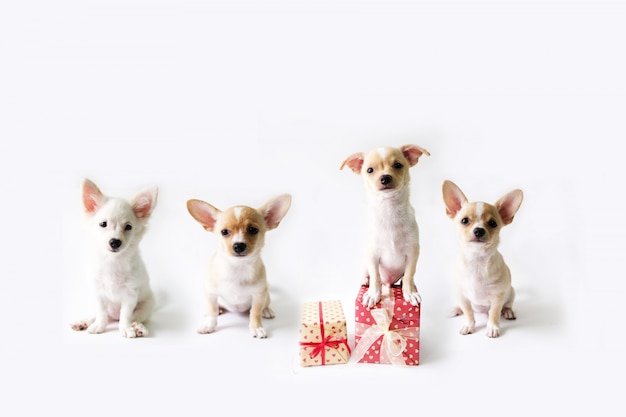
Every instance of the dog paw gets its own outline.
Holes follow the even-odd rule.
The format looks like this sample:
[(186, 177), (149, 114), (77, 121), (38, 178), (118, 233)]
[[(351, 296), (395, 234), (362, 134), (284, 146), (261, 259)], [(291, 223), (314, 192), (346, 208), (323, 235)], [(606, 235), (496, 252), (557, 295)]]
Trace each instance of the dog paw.
[(415, 306), (418, 306), (421, 302), (421, 297), (418, 291), (414, 291), (414, 292), (403, 293), (405, 301)]
[(262, 313), (262, 317), (266, 319), (273, 319), (275, 316), (273, 310), (268, 307), (268, 308), (263, 309)]
[(448, 317), (455, 317), (459, 316), (463, 314), (463, 312), (460, 307), (455, 307), (449, 312)]
[(104, 332), (107, 324), (95, 321), (96, 322), (94, 322), (88, 326), (87, 331), (88, 333), (93, 334), (99, 334)]
[(206, 317), (201, 327), (197, 329), (197, 333), (202, 334), (207, 334), (212, 333), (216, 330), (217, 324), (217, 318), (213, 317)]
[(368, 308), (373, 308), (380, 300), (381, 295), (380, 293), (380, 289), (377, 289), (373, 287), (371, 287), (363, 294), (362, 305)]
[(87, 330), (89, 326), (93, 323), (94, 319), (89, 319), (91, 320), (84, 320), (78, 321), (71, 323), (71, 328), (76, 331), (82, 331)]
[(514, 311), (510, 308), (506, 307), (504, 307), (501, 314), (502, 316), (503, 317), (508, 320), (515, 320), (516, 318)]
[(260, 327), (256, 328), (250, 328), (250, 332), (253, 338), (265, 339), (267, 336), (265, 329), (263, 327)]
[(215, 331), (215, 327), (205, 326), (201, 326), (201, 327), (197, 329), (197, 333), (202, 334), (209, 334), (214, 332)]
[(459, 332), (461, 335), (465, 335), (472, 334), (474, 331), (474, 324), (466, 324), (462, 326)]
[(498, 326), (492, 325), (488, 325), (487, 327), (487, 331), (486, 333), (487, 337), (491, 338), (495, 338), (499, 337), (500, 333), (500, 330)]
[(119, 330), (122, 337), (131, 338), (146, 337), (149, 333), (145, 326), (142, 323), (134, 322), (129, 326), (125, 327), (120, 327)]

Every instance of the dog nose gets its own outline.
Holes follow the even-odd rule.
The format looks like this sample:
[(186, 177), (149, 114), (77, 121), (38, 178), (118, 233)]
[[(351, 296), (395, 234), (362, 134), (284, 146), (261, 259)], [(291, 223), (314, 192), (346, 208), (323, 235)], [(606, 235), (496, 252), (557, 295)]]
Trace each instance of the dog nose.
[(110, 239), (109, 244), (112, 249), (117, 249), (122, 245), (122, 241), (118, 239), (112, 238), (114, 239)]
[(481, 228), (475, 228), (473, 231), (475, 237), (480, 238), (484, 236), (486, 232), (485, 229)]
[(392, 182), (392, 176), (390, 175), (382, 175), (380, 178), (380, 180), (381, 184), (386, 185), (387, 185)]
[(235, 253), (240, 254), (246, 250), (246, 244), (242, 242), (237, 242), (233, 244), (233, 249)]

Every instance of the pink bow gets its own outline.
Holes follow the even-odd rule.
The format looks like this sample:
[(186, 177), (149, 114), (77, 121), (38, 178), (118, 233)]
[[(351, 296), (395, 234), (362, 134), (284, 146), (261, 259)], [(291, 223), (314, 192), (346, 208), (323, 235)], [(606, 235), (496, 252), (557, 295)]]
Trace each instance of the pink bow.
[(390, 303), (384, 303), (386, 308), (372, 309), (370, 312), (376, 324), (371, 326), (362, 334), (360, 339), (351, 358), (351, 362), (357, 362), (362, 359), (373, 343), (382, 336), (382, 340), (380, 353), (381, 363), (383, 358), (387, 357), (390, 363), (397, 365), (406, 366), (402, 353), (406, 349), (407, 338), (416, 339), (419, 337), (419, 327), (415, 327), (395, 330), (389, 330), (393, 316), (393, 301)]

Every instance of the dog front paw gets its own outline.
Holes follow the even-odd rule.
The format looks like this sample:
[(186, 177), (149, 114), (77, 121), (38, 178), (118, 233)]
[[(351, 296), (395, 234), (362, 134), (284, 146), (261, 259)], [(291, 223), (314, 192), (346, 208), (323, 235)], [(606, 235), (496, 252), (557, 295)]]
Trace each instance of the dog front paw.
[(448, 314), (448, 316), (449, 318), (456, 317), (464, 314), (460, 307), (454, 307), (453, 310), (452, 308)]
[(501, 316), (508, 320), (515, 320), (516, 318), (514, 311), (511, 308), (505, 307), (502, 309)]
[(99, 334), (104, 332), (106, 328), (107, 323), (103, 322), (95, 321), (90, 325), (88, 326), (87, 331), (88, 333), (93, 334)]
[(380, 288), (371, 287), (363, 294), (362, 305), (368, 308), (373, 308), (380, 300), (381, 297)]
[(421, 297), (418, 291), (414, 291), (412, 292), (403, 292), (404, 297), (405, 301), (415, 306), (418, 306), (421, 302)]
[(214, 332), (215, 331), (215, 327), (205, 326), (201, 326), (201, 327), (197, 329), (197, 333), (202, 334), (209, 334)]
[(119, 331), (122, 337), (131, 338), (145, 337), (149, 334), (147, 329), (142, 323), (134, 322), (129, 326), (125, 327), (120, 327)]
[(266, 319), (272, 319), (276, 316), (275, 315), (272, 309), (268, 307), (268, 308), (263, 309), (262, 313), (262, 317)]
[(487, 337), (491, 338), (495, 338), (499, 337), (500, 333), (500, 330), (498, 326), (492, 325), (488, 325), (487, 327), (487, 331), (486, 333)]
[(265, 329), (263, 327), (260, 327), (256, 328), (250, 328), (250, 332), (253, 338), (265, 339), (267, 336)]
[(212, 333), (216, 330), (217, 324), (217, 318), (213, 317), (207, 317), (204, 321), (200, 328), (197, 329), (197, 333), (202, 334), (207, 334)]
[(468, 323), (464, 325), (463, 325), (460, 330), (459, 333), (462, 335), (467, 335), (473, 333), (475, 329), (473, 323)]

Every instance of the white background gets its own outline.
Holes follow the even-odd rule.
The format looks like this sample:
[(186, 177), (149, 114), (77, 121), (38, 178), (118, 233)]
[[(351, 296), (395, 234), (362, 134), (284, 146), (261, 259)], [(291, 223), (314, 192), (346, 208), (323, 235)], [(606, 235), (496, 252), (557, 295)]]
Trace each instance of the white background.
[[(625, 2), (559, 1), (544, 2), (278, 1), (163, 1), (108, 1), (4, 2), (0, 7), (0, 162), (3, 201), (1, 307), (3, 329), (0, 378), (4, 387), (1, 405), (15, 415), (31, 415), (34, 410), (72, 415), (204, 415), (252, 412), (312, 415), (363, 414), (442, 415), (453, 412), (486, 415), (564, 414), (570, 412), (616, 415), (623, 407), (624, 338), (622, 321), (624, 292), (623, 147), (626, 105)], [(295, 365), (300, 308), (304, 301), (341, 299), (352, 332), (354, 298), (358, 290), (365, 197), (361, 178), (339, 166), (353, 152), (414, 142), (432, 152), (412, 169), (411, 197), (420, 224), (422, 251), (415, 278), (422, 295), (421, 366), (402, 369), (388, 365), (342, 365), (304, 369)], [(141, 249), (161, 304), (149, 325), (151, 337), (140, 340), (122, 340), (113, 326), (101, 336), (72, 331), (68, 323), (87, 314), (83, 232), (80, 227), (80, 183), (89, 176), (106, 193), (130, 198), (147, 184), (160, 187), (159, 201)], [(237, 204), (256, 206), (284, 191), (293, 194), (293, 205), (280, 227), (268, 233), (264, 254), (276, 318), (265, 323), (270, 338), (260, 341), (249, 337), (246, 316), (221, 316), (218, 332), (207, 336), (194, 333), (203, 315), (202, 272), (217, 239), (203, 230), (185, 210), (186, 199), (200, 198), (222, 208)], [(503, 336), (488, 340), (482, 326), (474, 335), (458, 335), (461, 319), (445, 317), (451, 304), (451, 267), (455, 254), (454, 229), (444, 210), (440, 186), (445, 179), (456, 181), (471, 199), (493, 202), (510, 189), (523, 188), (526, 197), (513, 224), (503, 230), (501, 250), (511, 269), (517, 293), (517, 321), (503, 323)]]

